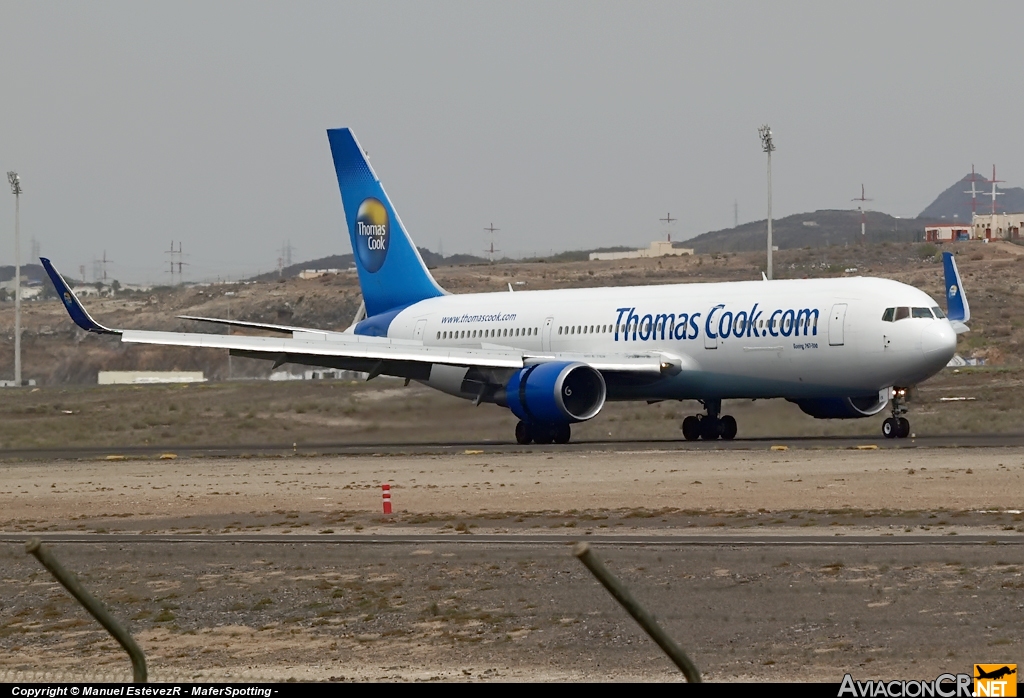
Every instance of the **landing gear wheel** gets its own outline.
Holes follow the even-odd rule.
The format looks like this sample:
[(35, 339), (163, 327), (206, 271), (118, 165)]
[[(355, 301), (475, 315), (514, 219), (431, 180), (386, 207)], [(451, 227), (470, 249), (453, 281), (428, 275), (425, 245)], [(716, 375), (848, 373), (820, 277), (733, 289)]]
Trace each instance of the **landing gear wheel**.
[(682, 432), (685, 440), (690, 441), (698, 440), (701, 434), (700, 425), (700, 420), (695, 416), (687, 416), (682, 423)]
[(890, 417), (885, 419), (882, 426), (882, 432), (885, 438), (897, 438), (899, 429), (898, 423), (895, 418)]
[(533, 436), (532, 431), (527, 423), (521, 420), (516, 424), (515, 433), (517, 443), (523, 445), (530, 444), (533, 440)]
[(701, 437), (703, 440), (710, 441), (717, 440), (722, 432), (722, 421), (716, 418), (706, 417), (700, 421)]
[(738, 428), (736, 420), (731, 416), (727, 415), (721, 418), (721, 438), (725, 440), (731, 440), (735, 438)]
[(571, 428), (569, 424), (561, 424), (554, 428), (554, 442), (558, 444), (565, 444), (569, 442), (571, 437)]
[(532, 430), (534, 433), (534, 443), (544, 445), (553, 443), (555, 439), (555, 434), (554, 427), (547, 425), (535, 425)]
[(910, 433), (910, 425), (909, 420), (903, 417), (898, 418), (898, 423), (897, 438), (905, 438), (909, 437)]

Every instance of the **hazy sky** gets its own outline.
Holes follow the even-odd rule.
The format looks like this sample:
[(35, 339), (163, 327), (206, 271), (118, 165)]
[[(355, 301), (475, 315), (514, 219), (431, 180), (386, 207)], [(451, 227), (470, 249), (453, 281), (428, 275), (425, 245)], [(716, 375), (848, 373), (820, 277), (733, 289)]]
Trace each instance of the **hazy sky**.
[[(181, 240), (193, 280), (246, 275), (275, 268), (282, 244), (291, 239), (294, 261), (350, 251), (325, 129), (352, 126), (416, 243), (437, 250), (480, 254), (488, 242), (482, 228), (494, 222), (501, 251), (518, 254), (621, 244), (642, 246), (668, 231), (658, 219), (671, 211), (675, 240), (732, 225), (734, 200), (742, 222), (765, 217), (765, 163), (756, 128), (769, 121), (779, 150), (772, 156), (775, 216), (822, 208), (851, 208), (863, 181), (873, 209), (913, 217), (973, 164), (988, 174), (994, 162), (1009, 186), (1023, 185), (1021, 55), (1024, 3), (862, 2), (837, 3), (469, 2), (3, 2), (0, 6), (0, 169), (21, 173), (23, 260), (28, 260), (32, 236), (64, 272), (76, 276), (106, 249), (112, 274), (123, 281), (168, 281), (165, 249)], [(0, 195), (0, 264), (13, 262), (13, 195)]]

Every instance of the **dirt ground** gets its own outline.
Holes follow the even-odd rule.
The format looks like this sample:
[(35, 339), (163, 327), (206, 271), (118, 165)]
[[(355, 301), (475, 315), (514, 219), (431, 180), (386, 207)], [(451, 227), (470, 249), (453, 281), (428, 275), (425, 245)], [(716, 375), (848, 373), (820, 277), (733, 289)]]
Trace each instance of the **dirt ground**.
[[(63, 386), (4, 392), (0, 405), (0, 458), (4, 449), (71, 449), (80, 447), (179, 446), (229, 446), (314, 447), (318, 444), (396, 444), (512, 442), (516, 418), (504, 407), (472, 404), (413, 383), (404, 388), (401, 380), (379, 377), (368, 383), (341, 381), (238, 381), (202, 384), (125, 386)], [(945, 370), (912, 391), (909, 416), (914, 433), (922, 436), (974, 433), (1018, 433), (1024, 423), (1024, 406), (1017, 397), (1024, 382), (1024, 367), (982, 367)], [(782, 400), (754, 401), (726, 401), (723, 408), (739, 422), (739, 438), (778, 438), (828, 435), (879, 438), (883, 414), (859, 420), (816, 420), (802, 413), (796, 405)], [(573, 442), (681, 438), (680, 425), (685, 416), (703, 411), (697, 401), (655, 403), (608, 403), (595, 419), (573, 426)]]
[[(966, 534), (1023, 536), (1024, 449), (921, 449), (908, 451), (797, 451), (528, 453), (501, 455), (154, 459), (8, 463), (0, 465), (0, 530), (15, 541), (36, 532), (255, 533), (272, 536), (281, 543), (134, 542), (54, 543), (50, 548), (123, 618), (146, 650), (154, 678), (238, 680), (681, 680), (679, 673), (570, 554), (572, 540), (586, 539), (689, 652), (709, 680), (838, 680), (849, 670), (858, 678), (933, 677), (943, 671), (968, 671), (973, 661), (1016, 661), (1020, 654), (1024, 591), (1019, 545), (958, 545)], [(16, 542), (0, 545), (0, 680), (44, 670), (63, 676), (125, 677), (125, 657)], [(622, 545), (613, 535), (715, 534), (735, 536), (736, 545)], [(403, 533), (430, 537), (430, 542), (352, 545), (329, 540), (341, 534)], [(831, 542), (857, 533), (895, 542), (907, 535), (934, 537), (932, 545), (838, 546)], [(523, 544), (487, 544), (472, 540), (484, 533), (522, 534)], [(395, 516), (381, 516), (381, 481), (393, 484)], [(771, 545), (796, 535), (820, 537), (817, 545)], [(565, 545), (527, 543), (535, 533), (564, 536)], [(298, 534), (324, 536), (324, 543), (288, 540)], [(752, 537), (769, 537), (769, 545), (744, 545)]]

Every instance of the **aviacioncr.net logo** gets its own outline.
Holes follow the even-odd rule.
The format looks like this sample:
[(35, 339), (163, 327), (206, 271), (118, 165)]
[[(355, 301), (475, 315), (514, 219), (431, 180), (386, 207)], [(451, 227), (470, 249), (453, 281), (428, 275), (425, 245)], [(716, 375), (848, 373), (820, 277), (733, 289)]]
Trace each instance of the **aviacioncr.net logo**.
[(390, 223), (387, 210), (380, 200), (369, 197), (360, 204), (356, 218), (354, 231), (356, 254), (363, 267), (370, 272), (377, 272), (384, 263), (388, 251), (390, 234)]

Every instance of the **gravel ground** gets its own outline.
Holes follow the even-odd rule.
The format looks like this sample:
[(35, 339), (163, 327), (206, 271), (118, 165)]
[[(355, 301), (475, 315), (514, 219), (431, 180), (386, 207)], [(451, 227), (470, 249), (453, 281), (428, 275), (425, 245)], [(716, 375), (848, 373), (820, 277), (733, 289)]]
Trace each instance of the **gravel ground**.
[[(255, 532), (282, 536), (278, 544), (129, 543), (53, 544), (50, 548), (128, 623), (146, 651), (154, 678), (425, 680), (680, 680), (680, 674), (571, 555), (570, 541), (588, 535), (597, 551), (686, 648), (709, 680), (748, 679), (838, 681), (849, 670), (858, 678), (932, 678), (942, 671), (967, 671), (974, 662), (1013, 662), (1020, 656), (1024, 603), (1020, 545), (962, 546), (951, 533), (1019, 534), (1024, 452), (1012, 449), (926, 451), (587, 453), (549, 459), (549, 454), (318, 458), (91, 461), (0, 465), (0, 529), (18, 536), (36, 531)], [(66, 676), (125, 674), (127, 659), (18, 544), (0, 545), (0, 679), (43, 670)], [(623, 546), (600, 536), (616, 534), (708, 533), (802, 535), (868, 534), (896, 541), (910, 532), (935, 536), (935, 545), (816, 546)], [(450, 541), (426, 544), (356, 545), (285, 542), (288, 534), (327, 532), (366, 533), (389, 531), (451, 535)], [(475, 533), (562, 533), (566, 545), (465, 544)], [(396, 515), (386, 520), (379, 512), (381, 480), (394, 482)]]

